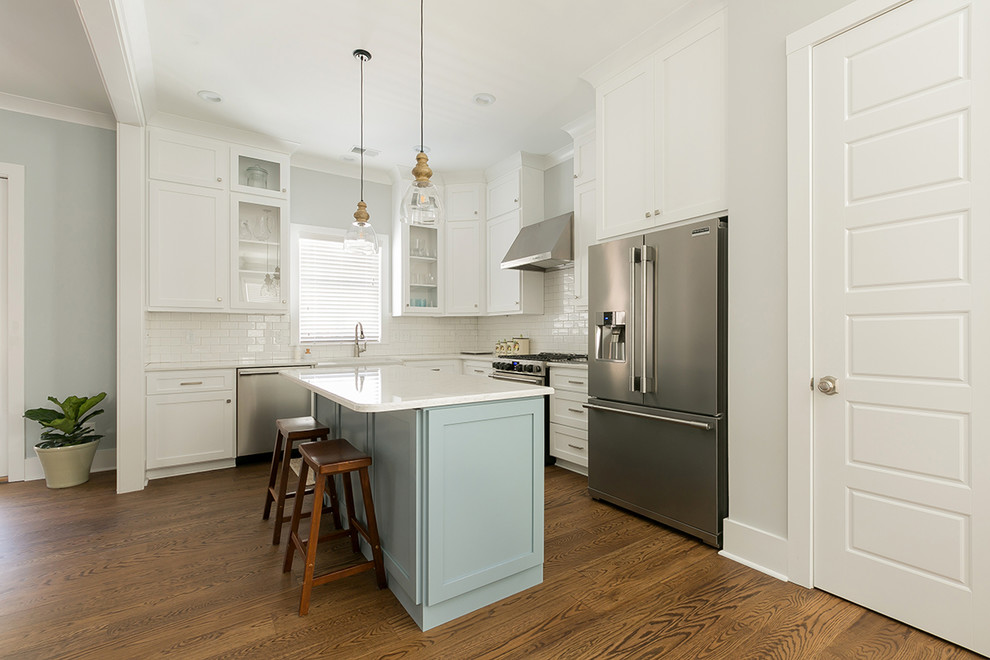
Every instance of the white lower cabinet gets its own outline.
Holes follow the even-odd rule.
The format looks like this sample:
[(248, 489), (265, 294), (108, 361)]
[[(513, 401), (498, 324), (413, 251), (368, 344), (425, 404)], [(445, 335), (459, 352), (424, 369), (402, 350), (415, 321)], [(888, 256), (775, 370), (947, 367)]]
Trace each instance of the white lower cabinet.
[(196, 371), (155, 372), (147, 375), (147, 464), (149, 478), (161, 477), (233, 466), (235, 456), (235, 417), (234, 388), (235, 374), (233, 370), (204, 370)]
[(463, 360), (463, 374), (467, 375), (484, 376), (488, 376), (493, 372), (491, 360)]
[(427, 360), (419, 361), (413, 360), (404, 362), (404, 366), (415, 368), (427, 369), (431, 371), (444, 373), (457, 374), (461, 374), (461, 360), (455, 359), (449, 360)]
[(587, 475), (588, 459), (588, 432), (587, 409), (582, 406), (587, 402), (588, 376), (587, 369), (561, 368), (550, 365), (550, 386), (555, 389), (550, 398), (550, 454), (558, 459), (557, 465)]

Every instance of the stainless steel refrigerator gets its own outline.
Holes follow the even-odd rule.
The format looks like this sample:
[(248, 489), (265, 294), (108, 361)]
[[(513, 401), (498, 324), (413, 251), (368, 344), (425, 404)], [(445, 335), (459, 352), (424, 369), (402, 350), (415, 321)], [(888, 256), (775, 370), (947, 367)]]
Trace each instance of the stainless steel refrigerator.
[(727, 218), (723, 217), (677, 226), (589, 247), (589, 488), (591, 495), (695, 536), (715, 547), (722, 546), (722, 520), (728, 514), (726, 415), (726, 252)]

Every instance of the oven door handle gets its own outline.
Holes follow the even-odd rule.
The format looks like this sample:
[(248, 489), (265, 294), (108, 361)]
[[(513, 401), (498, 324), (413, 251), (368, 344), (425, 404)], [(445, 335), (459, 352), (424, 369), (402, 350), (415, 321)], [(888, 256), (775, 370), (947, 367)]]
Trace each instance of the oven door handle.
[(538, 385), (543, 383), (544, 381), (543, 377), (530, 376), (522, 375), (516, 376), (503, 373), (492, 373), (487, 377), (497, 380), (520, 382)]

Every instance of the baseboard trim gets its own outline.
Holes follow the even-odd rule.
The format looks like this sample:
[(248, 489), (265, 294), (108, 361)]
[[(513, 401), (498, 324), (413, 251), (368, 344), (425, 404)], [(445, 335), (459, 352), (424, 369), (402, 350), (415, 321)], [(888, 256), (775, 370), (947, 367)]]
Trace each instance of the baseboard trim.
[[(95, 455), (92, 467), (91, 472), (111, 471), (116, 469), (116, 448), (97, 450)], [(36, 455), (25, 459), (24, 481), (44, 479), (44, 473), (39, 459)]]
[(723, 548), (720, 555), (783, 581), (789, 581), (786, 573), (788, 545), (785, 538), (730, 519), (725, 519), (723, 523)]

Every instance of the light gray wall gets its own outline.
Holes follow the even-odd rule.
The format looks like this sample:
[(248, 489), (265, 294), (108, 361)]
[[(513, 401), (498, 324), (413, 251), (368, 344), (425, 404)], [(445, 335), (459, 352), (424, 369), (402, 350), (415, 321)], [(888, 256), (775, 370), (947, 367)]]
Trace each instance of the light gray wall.
[(782, 537), (787, 535), (786, 285), (787, 233), (786, 202), (786, 97), (785, 36), (849, 3), (852, 0), (817, 0), (808, 3), (791, 0), (733, 0), (728, 3), (728, 186), (730, 217), (729, 244), (729, 465), (730, 519)]
[[(48, 407), (47, 396), (92, 395), (106, 390), (105, 413), (94, 419), (98, 431), (105, 434), (101, 449), (115, 447), (116, 387), (115, 285), (116, 245), (116, 137), (113, 131), (0, 110), (0, 161), (25, 166), (25, 396), (27, 407)], [(26, 420), (26, 456), (31, 457), (42, 428), (38, 424)]]
[(544, 171), (544, 201), (546, 218), (551, 218), (574, 210), (573, 183), (573, 159), (569, 159)]
[[(291, 222), (295, 223), (347, 229), (354, 220), (353, 216), (360, 198), (360, 181), (356, 179), (293, 166), (290, 171), (292, 191), (290, 197)], [(377, 233), (390, 234), (392, 222), (391, 208), (392, 200), (391, 185), (364, 182), (364, 196), (371, 223)]]

